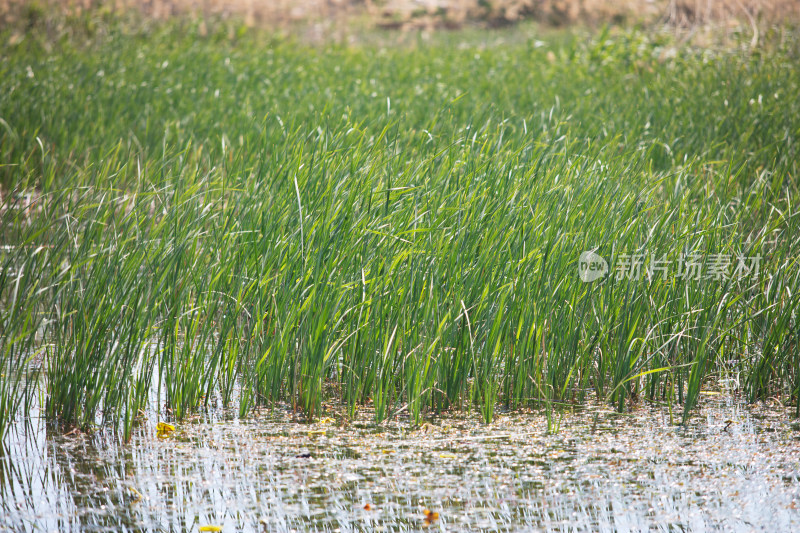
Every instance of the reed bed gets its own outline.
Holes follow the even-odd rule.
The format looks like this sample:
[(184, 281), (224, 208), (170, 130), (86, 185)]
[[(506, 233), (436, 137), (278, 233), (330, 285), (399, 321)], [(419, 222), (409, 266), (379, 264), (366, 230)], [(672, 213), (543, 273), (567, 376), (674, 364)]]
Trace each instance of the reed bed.
[[(667, 35), (624, 32), (500, 43), (458, 33), (403, 47), (332, 45), (323, 49), (257, 32), (201, 35), (190, 22), (168, 22), (133, 34), (112, 23), (88, 44), (79, 32), (49, 44), (32, 32), (0, 53), (0, 180), (2, 184), (0, 294), (0, 434), (41, 395), (46, 418), (65, 427), (109, 427), (127, 437), (143, 409), (180, 419), (217, 401), (238, 407), (241, 417), (257, 406), (286, 402), (313, 420), (329, 401), (351, 414), (368, 405), (378, 421), (401, 414), (415, 423), (444, 410), (476, 411), (489, 423), (498, 409), (552, 408), (599, 398), (625, 410), (639, 401), (666, 402), (689, 417), (705, 386), (727, 384), (752, 401), (770, 398), (800, 406), (798, 326), (800, 219), (797, 176), (800, 78), (796, 41), (776, 39), (769, 49), (740, 49), (709, 51), (679, 45)], [(579, 257), (590, 250), (609, 263), (608, 275), (588, 283), (579, 276)], [(711, 276), (725, 258), (731, 262), (723, 275)]]

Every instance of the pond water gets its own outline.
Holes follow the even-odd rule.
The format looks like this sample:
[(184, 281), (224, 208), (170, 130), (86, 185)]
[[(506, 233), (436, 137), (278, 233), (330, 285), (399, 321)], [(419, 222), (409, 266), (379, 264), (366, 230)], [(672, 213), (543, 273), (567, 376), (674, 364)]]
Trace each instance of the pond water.
[(548, 432), (547, 416), (540, 412), (501, 414), (495, 424), (483, 425), (474, 417), (438, 418), (414, 430), (402, 419), (375, 426), (366, 412), (349, 424), (337, 417), (310, 424), (296, 422), (285, 409), (265, 410), (243, 421), (217, 412), (180, 423), (165, 437), (156, 437), (156, 419), (144, 421), (127, 445), (103, 435), (58, 435), (37, 421), (11, 429), (0, 458), (0, 531), (202, 531), (201, 526), (220, 526), (222, 531), (689, 531), (800, 531), (800, 426), (783, 407), (746, 407), (729, 398), (707, 396), (687, 426), (671, 425), (667, 408), (641, 406), (630, 414), (619, 414), (600, 404), (562, 413), (557, 432)]

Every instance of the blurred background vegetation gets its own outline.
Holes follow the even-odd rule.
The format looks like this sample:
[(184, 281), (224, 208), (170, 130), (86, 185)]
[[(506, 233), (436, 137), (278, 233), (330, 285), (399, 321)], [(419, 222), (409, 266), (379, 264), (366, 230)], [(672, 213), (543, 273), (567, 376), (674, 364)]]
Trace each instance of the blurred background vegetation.
[(800, 18), (800, 2), (793, 0), (142, 0), (0, 0), (0, 25), (34, 25), (55, 14), (80, 15), (87, 12), (103, 11), (116, 14), (134, 12), (156, 19), (188, 14), (205, 19), (233, 18), (240, 20), (247, 26), (278, 27), (282, 28), (313, 25), (312, 37), (320, 33), (336, 35), (347, 27), (374, 27), (404, 29), (455, 29), (470, 25), (499, 27), (530, 19), (550, 28), (576, 24), (594, 26), (609, 24), (641, 25), (664, 24), (689, 32), (691, 38), (703, 40), (704, 30), (721, 28), (730, 32), (752, 31), (756, 40), (760, 29), (778, 23), (797, 22)]

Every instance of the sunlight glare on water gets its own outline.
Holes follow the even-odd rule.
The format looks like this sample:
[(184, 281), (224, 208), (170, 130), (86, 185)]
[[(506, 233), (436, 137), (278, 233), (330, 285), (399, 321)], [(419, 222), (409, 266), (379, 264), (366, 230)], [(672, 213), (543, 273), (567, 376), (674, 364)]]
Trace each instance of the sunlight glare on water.
[[(217, 525), (224, 531), (406, 531), (426, 529), (450, 531), (639, 531), (653, 529), (667, 531), (799, 531), (800, 426), (781, 410), (744, 407), (730, 400), (708, 399), (687, 427), (671, 425), (666, 409), (641, 407), (631, 414), (620, 414), (599, 405), (563, 414), (558, 433), (548, 435), (546, 416), (536, 412), (504, 415), (488, 427), (468, 418), (439, 418), (414, 430), (402, 419), (376, 427), (367, 414), (345, 425), (338, 416), (311, 425), (293, 421), (289, 412), (279, 409), (260, 411), (247, 420), (228, 419), (220, 412), (175, 424), (175, 432), (157, 438), (156, 419), (143, 422), (128, 445), (106, 436), (59, 435), (41, 426), (12, 428), (0, 466), (3, 514), (0, 527), (10, 531), (199, 531), (201, 526)], [(425, 509), (440, 513), (436, 521), (426, 521)]]

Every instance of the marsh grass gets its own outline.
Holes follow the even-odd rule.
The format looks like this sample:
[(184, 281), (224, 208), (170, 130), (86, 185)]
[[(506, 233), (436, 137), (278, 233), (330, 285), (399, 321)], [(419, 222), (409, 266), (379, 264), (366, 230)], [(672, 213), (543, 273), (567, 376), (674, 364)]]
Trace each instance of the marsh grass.
[[(4, 50), (0, 64), (0, 131), (3, 265), (0, 271), (0, 349), (5, 377), (0, 382), (0, 432), (4, 431), (39, 381), (21, 379), (31, 365), (43, 374), (47, 418), (67, 426), (118, 428), (127, 437), (153, 386), (160, 391), (156, 409), (180, 419), (219, 396), (226, 405), (237, 399), (241, 417), (256, 405), (287, 402), (310, 418), (321, 416), (324, 400), (339, 400), (351, 415), (369, 403), (378, 421), (403, 412), (414, 422), (446, 410), (476, 411), (490, 423), (498, 406), (544, 408), (557, 427), (555, 406), (600, 397), (622, 410), (643, 399), (681, 405), (686, 419), (707, 384), (737, 378), (749, 401), (772, 397), (798, 405), (800, 352), (797, 345), (800, 233), (797, 203), (798, 70), (796, 42), (777, 45), (768, 52), (680, 48), (667, 36), (623, 33), (564, 39), (544, 47), (534, 40), (487, 45), (474, 36), (444, 36), (410, 47), (313, 48), (252, 33), (228, 41), (166, 24), (132, 36), (112, 26), (91, 45), (65, 37), (47, 53), (34, 35)], [(577, 258), (592, 249), (613, 264), (631, 253), (670, 259), (696, 254), (705, 269), (714, 254), (761, 256), (759, 275), (697, 282), (674, 275), (581, 282)], [(35, 208), (18, 200), (32, 190), (38, 195)]]

